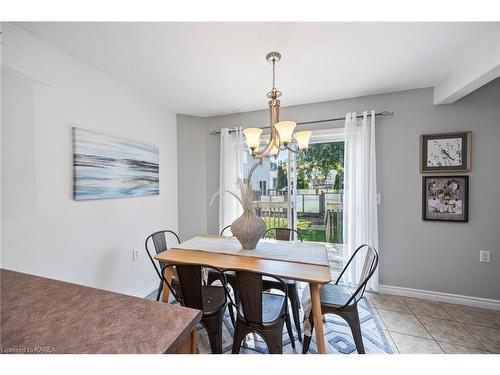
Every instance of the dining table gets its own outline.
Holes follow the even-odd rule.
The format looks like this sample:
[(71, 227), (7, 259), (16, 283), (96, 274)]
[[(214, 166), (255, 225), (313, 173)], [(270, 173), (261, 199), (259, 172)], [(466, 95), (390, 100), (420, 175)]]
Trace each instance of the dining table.
[[(244, 250), (236, 237), (225, 236), (205, 235), (195, 237), (172, 247), (156, 255), (156, 259), (167, 264), (197, 264), (215, 267), (222, 270), (227, 269), (232, 269), (272, 274), (282, 278), (308, 283), (309, 286), (318, 353), (325, 353), (325, 343), (320, 298), (320, 287), (332, 281), (327, 249), (324, 243), (310, 242), (283, 241), (270, 239), (260, 239), (255, 250)], [(164, 267), (164, 278), (169, 282), (173, 279), (173, 267)], [(169, 297), (169, 288), (164, 284), (162, 296), (162, 301), (167, 302)]]

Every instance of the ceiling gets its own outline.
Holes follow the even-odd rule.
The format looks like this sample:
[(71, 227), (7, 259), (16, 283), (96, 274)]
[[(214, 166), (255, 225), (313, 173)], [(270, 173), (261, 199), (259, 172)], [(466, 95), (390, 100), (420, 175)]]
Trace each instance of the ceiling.
[(271, 67), (265, 60), (266, 53), (273, 50), (281, 52), (283, 56), (277, 67), (277, 86), (283, 93), (282, 102), (284, 106), (433, 86), (442, 80), (455, 68), (475, 54), (477, 42), (499, 31), (494, 23), (257, 23), (152, 23), (126, 22), (82, 23), (56, 22), (34, 23), (16, 23), (29, 32), (132, 88), (176, 113), (206, 116), (268, 108), (266, 94), (271, 87)]

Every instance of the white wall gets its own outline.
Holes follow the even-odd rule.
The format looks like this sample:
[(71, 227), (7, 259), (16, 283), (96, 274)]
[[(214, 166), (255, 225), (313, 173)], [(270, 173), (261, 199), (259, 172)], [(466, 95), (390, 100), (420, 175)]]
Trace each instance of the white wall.
[[(2, 127), (1, 131), (2, 185), (2, 236), (1, 267), (130, 294), (139, 294), (158, 280), (145, 254), (143, 242), (147, 234), (162, 228), (177, 230), (177, 164), (176, 117), (156, 104), (152, 103), (110, 78), (14, 26), (4, 22), (2, 48)], [(72, 129), (73, 125), (158, 146), (160, 150), (160, 196), (76, 202), (72, 198)], [(139, 249), (141, 256), (139, 260), (132, 261), (132, 249)]]
[[(340, 117), (348, 112), (374, 109), (378, 111), (388, 110), (395, 112), (395, 116), (379, 119), (376, 126), (377, 150), (378, 191), (382, 194), (382, 202), (379, 208), (379, 224), (380, 280), (382, 284), (500, 300), (500, 198), (500, 78), (452, 104), (435, 106), (433, 102), (433, 91), (429, 88), (281, 108), (281, 118), (299, 122)], [(421, 175), (419, 171), (419, 138), (422, 133), (472, 130), (472, 170), (470, 174), (470, 210), (468, 223), (427, 222), (421, 220)], [(211, 196), (219, 187), (219, 137), (208, 135), (211, 130), (222, 128), (263, 126), (268, 120), (268, 110), (263, 110), (208, 118), (196, 129), (189, 130), (205, 134), (206, 147), (200, 149), (204, 153), (191, 173), (207, 177), (207, 196)], [(189, 211), (200, 217), (206, 216), (207, 233), (216, 233), (218, 229), (218, 206), (193, 206), (186, 200), (187, 204), (179, 207), (180, 211)], [(479, 250), (491, 250), (491, 264), (479, 263)], [(189, 147), (179, 139), (179, 148)], [(184, 168), (183, 160), (179, 158), (179, 168)], [(332, 127), (331, 123), (314, 127)], [(189, 231), (181, 225), (180, 233)], [(178, 128), (182, 129), (183, 123), (178, 122)], [(332, 126), (343, 126), (341, 121)], [(179, 190), (183, 190), (185, 186), (179, 185)]]

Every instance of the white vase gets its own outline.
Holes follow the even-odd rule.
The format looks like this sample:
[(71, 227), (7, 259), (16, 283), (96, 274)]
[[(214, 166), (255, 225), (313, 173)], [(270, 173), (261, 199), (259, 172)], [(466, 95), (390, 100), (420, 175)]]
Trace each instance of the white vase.
[(239, 241), (243, 249), (248, 250), (254, 250), (259, 240), (261, 239), (265, 232), (266, 228), (264, 221), (257, 216), (252, 210), (244, 210), (243, 214), (238, 218), (231, 224), (231, 231), (233, 234)]

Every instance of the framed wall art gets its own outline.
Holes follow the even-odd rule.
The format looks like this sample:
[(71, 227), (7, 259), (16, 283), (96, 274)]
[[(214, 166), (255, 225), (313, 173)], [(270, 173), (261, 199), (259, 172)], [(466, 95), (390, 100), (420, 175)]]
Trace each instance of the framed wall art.
[(134, 197), (159, 194), (159, 150), (156, 146), (143, 144), (117, 137), (105, 135), (74, 127), (73, 134), (74, 200), (81, 200)]
[(470, 171), (471, 165), (471, 131), (459, 132), (421, 135), (420, 152), (420, 172), (445, 172), (447, 173), (461, 171)]
[(432, 221), (463, 222), (468, 222), (468, 204), (469, 176), (423, 176), (422, 181), (422, 219)]

